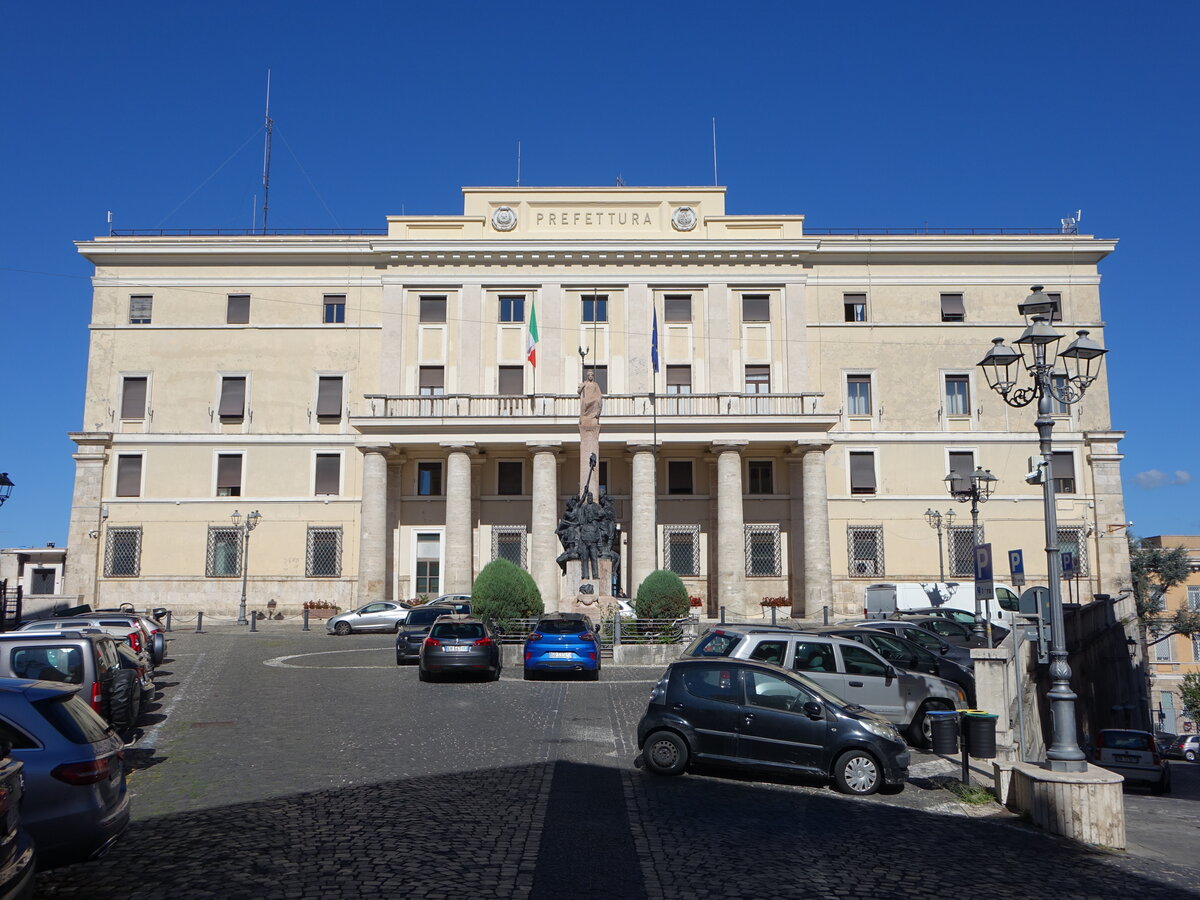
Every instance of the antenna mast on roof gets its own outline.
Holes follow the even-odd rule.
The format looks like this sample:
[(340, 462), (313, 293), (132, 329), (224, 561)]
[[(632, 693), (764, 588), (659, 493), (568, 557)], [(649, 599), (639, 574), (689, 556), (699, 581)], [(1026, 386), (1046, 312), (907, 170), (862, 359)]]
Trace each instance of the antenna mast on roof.
[(266, 233), (267, 227), (269, 203), (269, 181), (273, 126), (273, 121), (269, 113), (270, 87), (270, 69), (268, 69), (267, 78), (265, 124), (264, 162), (262, 179), (264, 191), (264, 197), (262, 227), (262, 233)]
[(715, 117), (712, 117), (712, 134), (713, 156), (714, 182), (714, 186), (718, 186), (717, 153), (717, 135)]

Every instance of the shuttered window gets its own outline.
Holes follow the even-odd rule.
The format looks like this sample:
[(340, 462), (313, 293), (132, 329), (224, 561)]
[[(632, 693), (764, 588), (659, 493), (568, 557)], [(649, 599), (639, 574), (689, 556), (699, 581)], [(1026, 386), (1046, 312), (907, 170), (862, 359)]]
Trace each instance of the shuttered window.
[(965, 321), (965, 307), (962, 293), (944, 293), (940, 295), (941, 317), (943, 322), (960, 322)]
[(664, 296), (664, 322), (687, 323), (692, 321), (692, 297), (688, 294), (673, 294)]
[(1076, 484), (1074, 464), (1074, 454), (1070, 451), (1064, 452), (1054, 452), (1052, 458), (1052, 475), (1054, 479), (1054, 488), (1056, 493), (1076, 493)]
[(967, 492), (971, 491), (971, 476), (975, 469), (975, 465), (973, 452), (967, 451), (956, 451), (948, 453), (949, 474), (955, 477), (948, 487), (951, 493)]
[(130, 297), (130, 324), (150, 324), (152, 316), (152, 305), (153, 299), (152, 295), (134, 295)]
[(445, 323), (447, 319), (447, 298), (443, 296), (421, 296), (419, 300), (419, 319), (421, 323)]
[(420, 366), (419, 371), (419, 393), (423, 396), (438, 396), (444, 394), (445, 378), (445, 371), (443, 366)]
[(315, 460), (315, 485), (314, 494), (319, 495), (338, 495), (340, 491), (340, 469), (341, 455), (335, 453), (331, 454), (317, 453)]
[(143, 457), (139, 454), (119, 454), (117, 460), (117, 471), (116, 496), (123, 497), (140, 497)]
[(343, 376), (320, 376), (318, 380), (317, 414), (318, 418), (340, 419), (342, 415), (343, 383)]
[(744, 294), (742, 298), (742, 322), (770, 322), (769, 303), (769, 295), (763, 294)]
[(135, 377), (131, 376), (123, 378), (121, 408), (120, 418), (127, 420), (139, 420), (145, 418), (146, 411), (147, 389), (148, 380), (145, 376)]
[(250, 312), (250, 294), (232, 294), (227, 296), (227, 324), (248, 324)]
[(241, 496), (242, 468), (242, 454), (219, 454), (217, 469), (217, 496)]
[(873, 451), (859, 451), (849, 453), (851, 494), (876, 494), (875, 460)]
[(222, 378), (221, 393), (218, 412), (223, 421), (240, 419), (244, 417), (246, 390), (246, 376), (227, 376)]
[(524, 394), (524, 373), (523, 366), (499, 366), (498, 391), (499, 395), (514, 396)]

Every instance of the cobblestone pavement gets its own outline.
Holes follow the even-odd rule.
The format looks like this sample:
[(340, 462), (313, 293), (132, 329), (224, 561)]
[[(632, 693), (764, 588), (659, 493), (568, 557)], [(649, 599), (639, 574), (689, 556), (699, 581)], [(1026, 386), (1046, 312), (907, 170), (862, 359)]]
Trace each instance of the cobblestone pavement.
[(959, 804), (930, 780), (946, 763), (920, 756), (915, 782), (897, 796), (858, 799), (839, 796), (823, 785), (802, 780), (765, 782), (714, 771), (663, 780), (633, 768), (635, 727), (658, 669), (608, 667), (598, 683), (558, 680), (527, 682), (508, 669), (500, 682), (420, 683), (415, 668), (397, 668), (388, 635), (335, 638), (276, 622), (254, 635), (208, 624), (206, 634), (175, 632), (158, 678), (163, 696), (128, 753), (134, 822), (122, 841), (102, 860), (38, 875), (38, 896), (61, 898), (299, 898), (376, 897), (452, 898), (897, 897), (1192, 897), (1199, 870), (1129, 855), (1089, 851), (1034, 831), (998, 809), (983, 815)]

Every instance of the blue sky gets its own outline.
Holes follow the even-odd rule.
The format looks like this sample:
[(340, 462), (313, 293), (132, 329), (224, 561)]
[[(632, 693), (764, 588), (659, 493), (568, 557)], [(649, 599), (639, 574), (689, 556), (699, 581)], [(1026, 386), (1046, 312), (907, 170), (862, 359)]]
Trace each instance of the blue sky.
[(89, 268), (70, 242), (104, 233), (107, 209), (118, 227), (248, 227), (261, 175), (264, 73), (273, 70), (272, 114), (277, 123), (269, 222), (275, 226), (381, 226), (387, 213), (461, 213), (461, 185), (513, 184), (520, 140), (524, 185), (712, 183), (711, 119), (717, 118), (719, 170), (731, 213), (803, 212), (813, 226), (1050, 226), (1082, 207), (1082, 231), (1122, 241), (1102, 267), (1114, 427), (1130, 432), (1123, 444), (1127, 510), (1138, 534), (1199, 533), (1195, 351), (1200, 321), (1191, 272), (1197, 237), (1197, 78), (1192, 41), (1200, 25), (1200, 5), (1095, 3), (635, 3), (344, 3), (67, 4), (16, 3), (5, 6), (0, 151), (0, 281), (5, 337), (0, 363), (6, 404), (0, 464), (18, 486), (0, 513), (0, 546), (65, 545), (74, 469), (67, 432), (80, 429), (90, 308)]

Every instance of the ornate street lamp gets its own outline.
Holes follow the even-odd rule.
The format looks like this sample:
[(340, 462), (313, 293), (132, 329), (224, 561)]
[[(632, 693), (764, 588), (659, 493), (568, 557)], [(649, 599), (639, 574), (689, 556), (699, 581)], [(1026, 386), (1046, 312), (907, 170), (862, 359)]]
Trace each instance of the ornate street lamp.
[[(972, 547), (980, 545), (979, 514), (979, 504), (988, 501), (998, 480), (990, 471), (978, 467), (969, 475), (962, 475), (951, 472), (944, 480), (952, 497), (960, 503), (971, 502), (972, 536)], [(990, 647), (990, 629), (985, 629), (985, 619), (982, 613), (980, 600), (976, 595), (974, 632), (979, 639), (986, 640)]]
[[(1021, 408), (1037, 400), (1037, 428), (1042, 459), (1038, 466), (1043, 492), (1048, 585), (1051, 615), (1050, 688), (1046, 695), (1051, 702), (1053, 740), (1046, 753), (1050, 770), (1068, 772), (1086, 771), (1086, 756), (1078, 746), (1074, 704), (1076, 696), (1070, 687), (1071, 671), (1065, 644), (1061, 590), (1061, 566), (1056, 517), (1052, 458), (1053, 400), (1068, 406), (1079, 402), (1098, 375), (1106, 350), (1088, 337), (1088, 330), (1077, 330), (1077, 339), (1054, 357), (1057, 344), (1063, 336), (1053, 329), (1047, 317), (1053, 315), (1054, 303), (1043, 292), (1042, 285), (1034, 285), (1030, 297), (1018, 306), (1028, 324), (1023, 334), (1015, 341), (1018, 351), (1005, 346), (1002, 338), (993, 339), (993, 346), (978, 365), (984, 369), (989, 385), (1012, 407)], [(1023, 366), (1031, 382), (1026, 386), (1016, 387)], [(1064, 371), (1055, 371), (1060, 360)]]
[(236, 510), (231, 515), (231, 520), (235, 528), (239, 529), (242, 534), (242, 557), (241, 561), (243, 572), (241, 592), (237, 624), (242, 625), (248, 624), (246, 608), (247, 604), (248, 550), (250, 533), (257, 525), (261, 517), (257, 510), (248, 513), (243, 523), (241, 514)]
[(929, 508), (924, 514), (929, 525), (937, 531), (938, 541), (939, 582), (945, 583), (944, 558), (942, 536), (943, 520), (948, 535), (952, 526), (956, 514), (951, 510), (947, 510), (944, 514)]
[(10, 497), (14, 484), (9, 477), (7, 473), (0, 473), (0, 507)]

